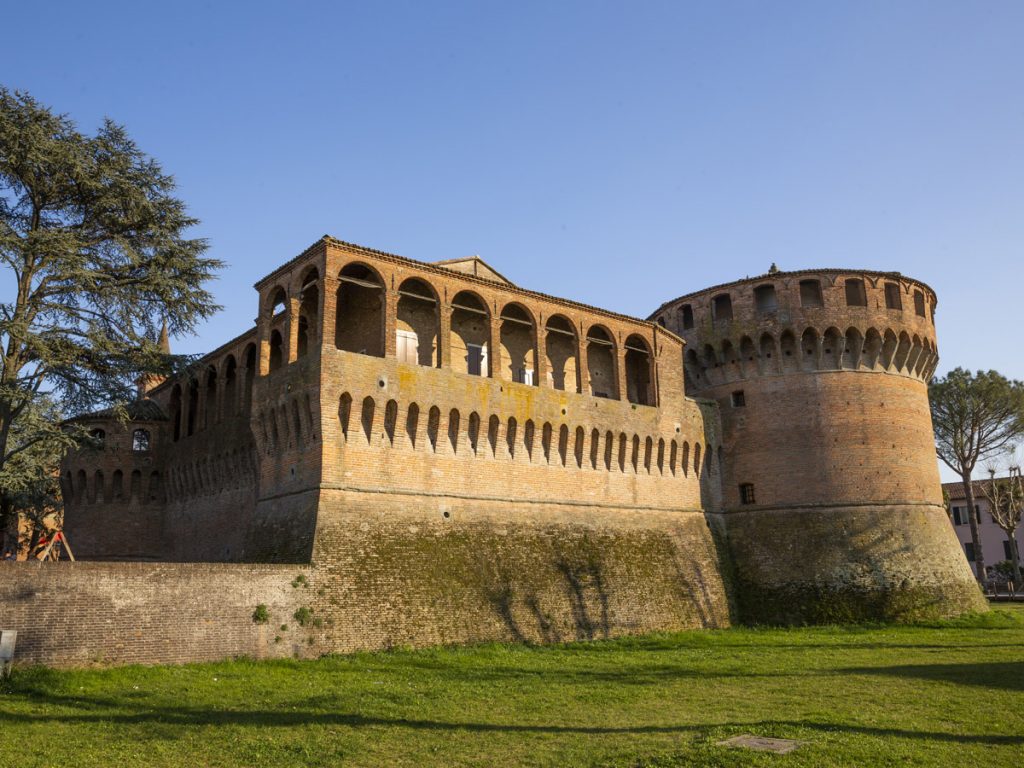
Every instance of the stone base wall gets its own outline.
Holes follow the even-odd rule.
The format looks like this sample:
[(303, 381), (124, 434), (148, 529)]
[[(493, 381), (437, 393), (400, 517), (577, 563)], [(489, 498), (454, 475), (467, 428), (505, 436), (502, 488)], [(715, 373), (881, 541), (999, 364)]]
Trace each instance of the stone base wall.
[(733, 511), (720, 516), (735, 569), (736, 602), (744, 623), (793, 624), (849, 623), (864, 621), (908, 621), (955, 616), (967, 612), (987, 610), (987, 605), (971, 573), (942, 507), (929, 504), (877, 504), (855, 506), (761, 509), (749, 512)]
[[(326, 490), (322, 493), (312, 565), (69, 562), (53, 563), (0, 563), (0, 627), (19, 630), (17, 661), (62, 666), (98, 663), (181, 663), (233, 657), (314, 657), (325, 653), (407, 646), (494, 641), (556, 642), (691, 628), (728, 626), (732, 621), (727, 584), (728, 563), (703, 514), (568, 506), (536, 508), (465, 499), (407, 498)], [(252, 614), (259, 604), (268, 606), (268, 622), (256, 624)]]

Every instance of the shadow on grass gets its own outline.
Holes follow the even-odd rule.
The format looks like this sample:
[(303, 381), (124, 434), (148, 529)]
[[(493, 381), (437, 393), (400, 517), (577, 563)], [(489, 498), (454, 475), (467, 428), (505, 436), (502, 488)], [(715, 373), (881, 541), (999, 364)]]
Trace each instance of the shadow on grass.
[[(340, 726), (354, 728), (395, 728), (419, 731), (465, 731), (483, 733), (510, 733), (552, 735), (630, 735), (704, 733), (711, 729), (736, 729), (773, 732), (781, 727), (850, 735), (970, 744), (1003, 745), (1024, 745), (1024, 735), (960, 734), (865, 726), (807, 720), (766, 720), (670, 725), (604, 726), (498, 723), (399, 718), (317, 711), (247, 710), (213, 710), (179, 707), (147, 707), (134, 713), (112, 712), (81, 714), (49, 714), (0, 712), (0, 725), (23, 725), (56, 722), (66, 725), (93, 723), (124, 725), (154, 725), (186, 727), (231, 725), (256, 728), (318, 726)], [(57, 697), (59, 704), (68, 704)]]
[(1024, 662), (988, 662), (990, 663), (901, 665), (895, 666), (846, 668), (835, 671), (840, 674), (876, 675), (903, 678), (909, 678), (1015, 691), (1024, 691)]

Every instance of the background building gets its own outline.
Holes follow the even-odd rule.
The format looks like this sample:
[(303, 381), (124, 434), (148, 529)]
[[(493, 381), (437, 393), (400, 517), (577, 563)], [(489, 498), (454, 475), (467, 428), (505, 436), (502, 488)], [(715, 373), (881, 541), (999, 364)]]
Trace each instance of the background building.
[[(1010, 541), (1005, 531), (995, 523), (991, 515), (991, 506), (983, 491), (983, 484), (988, 481), (975, 480), (973, 484), (976, 505), (980, 513), (979, 534), (987, 567), (1011, 558)], [(967, 510), (965, 489), (962, 482), (943, 483), (943, 487), (950, 500), (950, 521), (973, 572), (977, 575), (973, 544)], [(1018, 528), (1015, 535), (1018, 553), (1024, 551), (1024, 529)]]

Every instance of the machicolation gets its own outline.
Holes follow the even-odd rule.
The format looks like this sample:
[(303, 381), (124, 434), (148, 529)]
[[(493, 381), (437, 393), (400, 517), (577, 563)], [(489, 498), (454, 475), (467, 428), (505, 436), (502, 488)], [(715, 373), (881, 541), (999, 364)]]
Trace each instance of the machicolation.
[[(245, 654), (264, 656), (501, 639), (547, 642), (750, 621), (779, 623), (916, 618), (983, 609), (983, 601), (944, 517), (925, 386), (938, 361), (933, 322), (937, 297), (926, 285), (893, 273), (840, 270), (777, 272), (682, 296), (641, 320), (517, 287), (477, 257), (427, 264), (325, 237), (259, 282), (257, 325), (212, 352), (175, 380), (145, 379), (127, 425), (106, 412), (83, 416), (102, 446), (68, 455), (62, 468), (66, 531), (80, 560), (52, 577), (14, 565), (0, 592), (0, 619), (18, 628), (31, 659), (72, 664), (97, 653), (109, 661), (173, 661)], [(302, 609), (315, 618), (285, 642), (271, 630)], [(173, 621), (160, 614), (169, 599), (182, 608)], [(102, 620), (114, 636), (93, 631)]]

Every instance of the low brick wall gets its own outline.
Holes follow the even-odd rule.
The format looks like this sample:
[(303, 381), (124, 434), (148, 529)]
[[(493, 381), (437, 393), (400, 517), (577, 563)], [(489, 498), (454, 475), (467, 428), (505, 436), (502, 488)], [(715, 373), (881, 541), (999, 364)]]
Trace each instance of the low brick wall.
[(16, 662), (72, 667), (97, 663), (182, 663), (214, 660), (243, 655), (261, 658), (305, 653), (307, 642), (298, 632), (278, 633), (288, 638), (275, 643), (277, 626), (253, 622), (255, 606), (265, 603), (274, 619), (283, 616), (293, 625), (291, 617), (304, 598), (303, 589), (291, 587), (292, 581), (309, 570), (296, 565), (64, 562), (4, 562), (0, 564), (0, 627), (18, 629)]
[[(185, 663), (234, 657), (313, 657), (332, 652), (491, 641), (557, 642), (691, 628), (728, 626), (732, 622), (724, 554), (701, 512), (518, 506), (511, 522), (504, 504), (412, 498), (403, 512), (392, 496), (327, 491), (321, 505), (314, 565), (104, 562), (0, 563), (0, 627), (18, 629), (17, 662), (61, 666), (134, 663)], [(267, 605), (268, 622), (255, 623), (252, 614), (258, 604)]]

